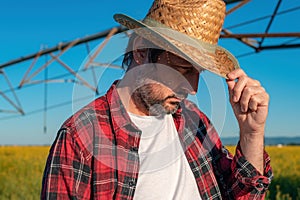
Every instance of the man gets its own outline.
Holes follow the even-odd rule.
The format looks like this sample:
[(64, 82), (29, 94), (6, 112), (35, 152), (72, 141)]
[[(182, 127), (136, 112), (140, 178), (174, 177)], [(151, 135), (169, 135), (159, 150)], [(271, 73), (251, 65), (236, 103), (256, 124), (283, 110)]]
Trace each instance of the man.
[[(272, 176), (268, 155), (264, 151), (264, 131), (268, 110), (269, 97), (259, 82), (247, 76), (244, 71), (238, 68), (237, 62), (231, 54), (216, 44), (219, 37), (225, 14), (225, 3), (219, 0), (181, 1), (156, 0), (142, 23), (124, 15), (115, 15), (116, 20), (134, 31), (130, 39), (123, 63), (128, 68), (123, 79), (114, 83), (105, 96), (100, 97), (76, 113), (63, 124), (50, 151), (43, 178), (42, 199), (263, 199)], [(208, 70), (226, 78), (231, 104), (240, 128), (240, 139), (234, 157), (223, 147), (219, 137), (209, 119), (192, 103), (186, 99), (188, 94), (193, 95), (197, 92), (199, 76), (203, 70)]]

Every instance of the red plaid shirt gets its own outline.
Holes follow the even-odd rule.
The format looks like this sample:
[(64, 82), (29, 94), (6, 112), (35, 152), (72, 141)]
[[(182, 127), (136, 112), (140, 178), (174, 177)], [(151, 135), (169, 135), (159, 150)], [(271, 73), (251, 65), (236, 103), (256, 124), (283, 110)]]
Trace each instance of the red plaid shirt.
[[(64, 123), (51, 147), (44, 173), (42, 188), (41, 199), (133, 199), (139, 172), (139, 158), (138, 151), (141, 132), (131, 121), (118, 95), (114, 84), (105, 96), (99, 98), (75, 114)], [(264, 157), (265, 163), (263, 176), (243, 157), (238, 143), (234, 157), (224, 148), (217, 133), (208, 119), (195, 105), (188, 101), (184, 102), (173, 117), (185, 154), (195, 178), (202, 199), (263, 199), (267, 188), (270, 183), (272, 176), (269, 157), (265, 152)]]

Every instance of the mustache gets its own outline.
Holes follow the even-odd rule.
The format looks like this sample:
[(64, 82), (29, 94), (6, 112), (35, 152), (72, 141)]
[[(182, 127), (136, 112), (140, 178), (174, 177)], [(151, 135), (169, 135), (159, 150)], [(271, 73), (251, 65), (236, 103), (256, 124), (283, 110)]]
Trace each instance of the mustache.
[(185, 100), (183, 99), (187, 98), (188, 94), (186, 93), (176, 93), (178, 94), (173, 94), (166, 97), (163, 101), (164, 101), (168, 100), (166, 99), (175, 98), (182, 100)]

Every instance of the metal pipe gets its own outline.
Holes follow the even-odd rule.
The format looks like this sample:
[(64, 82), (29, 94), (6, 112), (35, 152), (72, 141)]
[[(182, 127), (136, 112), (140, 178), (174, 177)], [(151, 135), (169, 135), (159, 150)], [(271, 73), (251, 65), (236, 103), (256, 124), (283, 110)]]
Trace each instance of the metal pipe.
[(223, 34), (219, 37), (222, 38), (254, 38), (269, 37), (267, 38), (274, 37), (300, 37), (300, 32), (297, 32), (293, 33), (258, 33), (242, 34)]
[[(60, 43), (56, 46), (51, 48), (45, 49), (33, 54), (16, 59), (10, 61), (6, 63), (0, 65), (0, 69), (16, 64), (21, 62), (35, 58), (38, 54), (40, 56), (54, 52), (55, 52), (64, 48), (71, 44), (73, 41), (70, 42)], [(112, 29), (110, 29), (96, 34), (79, 39), (78, 41), (74, 46), (91, 41), (105, 37), (110, 33)], [(118, 29), (117, 30), (116, 34), (126, 30), (126, 29), (120, 26), (118, 27), (114, 27)]]
[[(72, 43), (74, 41), (70, 41), (72, 42), (61, 43), (54, 47), (42, 50), (36, 53), (16, 59), (10, 61), (0, 65), (0, 69), (19, 63), (28, 60), (32, 59), (39, 55), (40, 56), (54, 52), (62, 49), (66, 47)], [(255, 33), (253, 34), (223, 34), (219, 37), (222, 38), (241, 38), (260, 37), (300, 37), (300, 33)], [(105, 37), (110, 33), (113, 28), (90, 36), (88, 36), (83, 38), (78, 40), (78, 42), (73, 46), (76, 46), (80, 44), (95, 40)], [(113, 27), (118, 29), (117, 30), (116, 34), (121, 32), (127, 30), (126, 28), (120, 26), (116, 27)]]
[[(265, 31), (265, 33), (268, 33), (271, 26), (275, 17), (276, 15), (277, 17), (277, 13), (279, 8), (282, 1), (283, 0), (279, 0), (279, 2), (278, 2), (274, 11), (269, 22)], [(261, 47), (264, 41), (265, 37), (262, 37), (260, 42), (259, 43), (259, 47)]]
[(280, 49), (295, 48), (300, 48), (300, 44), (285, 44), (281, 45), (277, 45), (263, 46), (258, 49), (259, 51), (264, 50)]
[(225, 3), (228, 4), (238, 2), (243, 0), (224, 0)]

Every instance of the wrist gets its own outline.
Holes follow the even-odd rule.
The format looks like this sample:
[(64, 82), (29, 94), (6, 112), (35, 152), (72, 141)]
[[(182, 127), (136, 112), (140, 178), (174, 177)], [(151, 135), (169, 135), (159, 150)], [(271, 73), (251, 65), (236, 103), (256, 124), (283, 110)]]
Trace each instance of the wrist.
[(240, 136), (255, 137), (264, 137), (265, 127), (266, 126), (260, 126), (262, 127), (258, 127), (254, 129), (250, 129), (244, 128), (246, 129), (241, 128), (240, 131)]
[(240, 145), (241, 151), (247, 161), (248, 160), (262, 175), (263, 173), (263, 166), (264, 160), (263, 162), (264, 142), (264, 133), (263, 131), (261, 132), (241, 132), (240, 135)]

